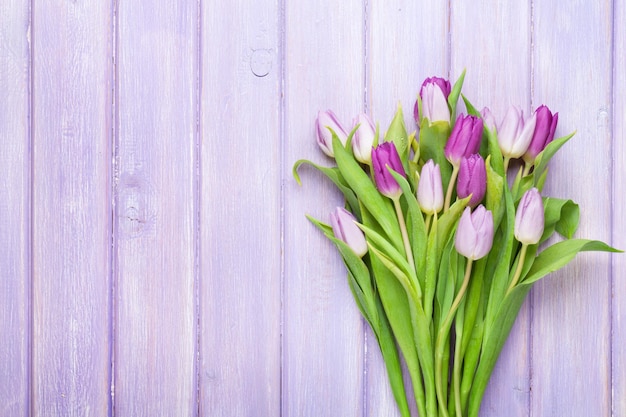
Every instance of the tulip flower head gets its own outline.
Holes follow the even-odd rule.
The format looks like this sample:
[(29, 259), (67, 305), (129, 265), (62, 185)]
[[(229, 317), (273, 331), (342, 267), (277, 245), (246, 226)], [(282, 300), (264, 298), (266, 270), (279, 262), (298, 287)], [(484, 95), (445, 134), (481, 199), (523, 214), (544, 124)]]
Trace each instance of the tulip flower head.
[(420, 97), (422, 105), (422, 118), (428, 119), (431, 123), (439, 121), (444, 121), (449, 123), (450, 119), (450, 111), (447, 100), (451, 90), (449, 81), (438, 77), (431, 77), (433, 78), (428, 78), (424, 81), (420, 90)]
[(334, 157), (332, 141), (332, 134), (330, 128), (338, 137), (342, 144), (346, 144), (348, 135), (334, 113), (330, 110), (317, 112), (318, 114), (315, 125), (316, 129), (316, 136), (318, 144), (323, 152), (330, 157)]
[(508, 158), (519, 158), (526, 152), (532, 139), (536, 123), (536, 116), (535, 112), (530, 118), (525, 119), (522, 110), (516, 106), (511, 106), (508, 110), (498, 130), (498, 142), (503, 155)]
[(483, 200), (486, 190), (487, 185), (485, 161), (479, 154), (474, 154), (470, 156), (462, 158), (459, 171), (456, 190), (458, 198), (465, 198), (471, 195), (471, 198), (468, 204), (472, 208), (477, 206)]
[(523, 244), (535, 244), (539, 242), (543, 234), (545, 219), (543, 202), (540, 194), (537, 188), (530, 188), (522, 197), (518, 206), (515, 219), (514, 232), (515, 238)]
[(368, 249), (365, 237), (363, 231), (358, 226), (356, 222), (356, 218), (347, 210), (341, 207), (338, 207), (330, 214), (332, 230), (336, 238), (342, 241), (352, 249), (357, 256), (362, 257), (366, 254)]
[(532, 139), (528, 148), (523, 156), (524, 161), (527, 163), (533, 163), (539, 153), (543, 151), (548, 144), (553, 140), (558, 120), (558, 113), (552, 114), (548, 107), (542, 105), (535, 111), (536, 119), (536, 123)]
[(377, 187), (380, 193), (392, 199), (398, 198), (402, 193), (400, 186), (392, 175), (389, 169), (393, 170), (405, 177), (405, 171), (394, 143), (392, 142), (384, 142), (372, 150), (372, 167), (374, 175), (374, 179)]
[(487, 255), (492, 247), (494, 231), (493, 228), (493, 219), (491, 211), (485, 209), (484, 205), (480, 205), (472, 212), (470, 208), (466, 207), (459, 221), (455, 237), (455, 247), (458, 253), (472, 260), (477, 260)]
[(432, 215), (442, 210), (444, 201), (440, 168), (431, 158), (422, 168), (417, 191), (417, 199), (421, 209), (425, 214)]
[(375, 142), (376, 136), (376, 129), (373, 122), (370, 117), (365, 114), (361, 114), (355, 119), (354, 126), (358, 126), (354, 134), (352, 141), (352, 146), (354, 155), (357, 160), (362, 163), (367, 164), (371, 164), (371, 152)]
[(492, 131), (497, 131), (496, 121), (494, 116), (488, 107), (484, 107), (482, 111), (481, 112), (481, 116), (483, 120), (484, 127)]
[(483, 120), (475, 116), (461, 114), (456, 121), (454, 127), (446, 144), (444, 150), (445, 158), (454, 166), (459, 166), (462, 158), (477, 153), (479, 149), (483, 131)]

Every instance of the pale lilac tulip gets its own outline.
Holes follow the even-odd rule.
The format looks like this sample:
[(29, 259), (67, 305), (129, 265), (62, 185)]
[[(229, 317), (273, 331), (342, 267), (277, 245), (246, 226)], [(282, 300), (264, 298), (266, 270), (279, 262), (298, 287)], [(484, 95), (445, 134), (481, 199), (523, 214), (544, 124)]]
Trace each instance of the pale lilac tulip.
[(423, 166), (420, 175), (417, 192), (417, 199), (421, 209), (424, 213), (432, 215), (442, 210), (444, 202), (440, 169), (439, 165), (434, 163), (435, 162), (431, 159)]
[(543, 151), (548, 144), (553, 140), (558, 120), (558, 113), (552, 113), (547, 106), (542, 105), (535, 111), (536, 117), (536, 124), (533, 136), (529, 146), (523, 157), (524, 161), (528, 163), (533, 163), (539, 153)]
[(392, 199), (398, 198), (402, 193), (400, 186), (390, 172), (388, 168), (390, 168), (403, 176), (406, 176), (403, 166), (396, 148), (393, 142), (384, 142), (372, 150), (372, 167), (374, 175), (374, 179), (377, 187), (380, 193)]
[(356, 219), (351, 212), (341, 207), (337, 207), (335, 211), (331, 213), (331, 224), (333, 232), (336, 238), (342, 241), (352, 249), (357, 256), (362, 257), (366, 254), (368, 249), (365, 237), (363, 231), (357, 226)]
[(510, 158), (519, 158), (525, 153), (529, 146), (532, 139), (536, 123), (536, 116), (535, 112), (530, 118), (525, 119), (522, 110), (516, 106), (511, 106), (507, 112), (498, 130), (498, 134), (497, 139), (503, 156)]
[(483, 120), (475, 116), (460, 114), (456, 121), (454, 127), (446, 144), (444, 150), (445, 158), (454, 166), (459, 166), (460, 162), (463, 157), (467, 157), (478, 152), (483, 132)]
[(330, 157), (334, 157), (332, 141), (332, 134), (329, 128), (333, 130), (338, 137), (342, 144), (346, 144), (348, 135), (336, 116), (331, 110), (327, 110), (318, 112), (315, 126), (316, 128), (316, 136), (318, 144), (324, 153)]
[(361, 114), (355, 119), (354, 126), (359, 126), (355, 132), (352, 141), (352, 147), (355, 158), (360, 162), (366, 164), (371, 164), (371, 154), (376, 135), (376, 129), (373, 122), (370, 117), (365, 114)]
[(545, 220), (544, 215), (544, 208), (541, 196), (537, 188), (530, 188), (522, 197), (518, 206), (515, 219), (514, 232), (515, 238), (523, 244), (535, 244), (539, 242), (543, 233)]
[(482, 111), (481, 112), (481, 116), (483, 120), (483, 123), (484, 127), (492, 131), (496, 131), (497, 130), (496, 121), (494, 116), (488, 107), (484, 107)]
[(450, 108), (449, 110), (447, 99), (450, 93), (450, 82), (444, 79), (437, 77), (432, 77), (425, 80), (420, 90), (420, 96), (422, 104), (422, 117), (428, 119), (430, 123), (441, 121), (450, 122)]
[(479, 205), (473, 212), (467, 206), (460, 219), (457, 228), (455, 238), (455, 247), (458, 253), (472, 260), (477, 260), (487, 255), (492, 247), (494, 230), (493, 229), (493, 219), (491, 211), (485, 209), (484, 205)]
[(466, 158), (465, 156), (461, 161), (456, 188), (458, 197), (462, 199), (472, 195), (468, 205), (473, 208), (477, 206), (483, 199), (487, 188), (485, 160), (478, 154), (474, 154)]

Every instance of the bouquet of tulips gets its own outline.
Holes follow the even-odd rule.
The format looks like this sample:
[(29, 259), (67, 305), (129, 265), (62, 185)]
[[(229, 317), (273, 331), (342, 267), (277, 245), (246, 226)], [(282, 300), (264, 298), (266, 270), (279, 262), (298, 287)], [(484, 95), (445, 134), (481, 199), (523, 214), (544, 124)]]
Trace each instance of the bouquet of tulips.
[[(356, 303), (378, 341), (395, 399), (402, 416), (410, 416), (400, 358), (402, 354), (409, 374), (417, 410), (422, 417), (477, 416), (491, 372), (523, 302), (534, 282), (567, 264), (579, 251), (617, 251), (600, 241), (573, 239), (579, 220), (579, 207), (572, 201), (541, 195), (550, 159), (574, 134), (554, 139), (558, 116), (542, 105), (527, 118), (518, 107), (511, 107), (498, 127), (488, 107), (478, 112), (461, 93), (464, 72), (452, 88), (449, 81), (437, 77), (425, 79), (413, 110), (419, 133), (408, 134), (400, 107), (384, 135), (366, 114), (358, 116), (349, 134), (331, 111), (319, 112), (316, 125), (317, 140), (323, 152), (335, 160), (336, 166), (324, 167), (303, 159), (294, 165), (294, 176), (300, 184), (298, 169), (303, 163), (312, 166), (329, 178), (345, 197), (345, 207), (337, 207), (330, 215), (330, 224), (308, 217), (337, 247), (347, 268), (349, 285)], [(457, 102), (462, 96), (468, 114), (456, 115)], [(556, 232), (563, 238), (549, 246), (545, 242)]]

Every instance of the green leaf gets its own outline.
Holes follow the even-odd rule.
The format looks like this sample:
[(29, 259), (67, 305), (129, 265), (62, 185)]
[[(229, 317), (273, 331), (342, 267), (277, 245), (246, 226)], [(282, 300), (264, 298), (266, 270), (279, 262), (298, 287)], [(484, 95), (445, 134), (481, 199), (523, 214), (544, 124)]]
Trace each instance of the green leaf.
[(482, 119), (482, 115), (481, 114), (470, 102), (462, 93), (461, 95), (463, 100), (465, 104), (468, 114), (471, 115), (478, 117)]
[(293, 175), (299, 185), (301, 185), (301, 181), (298, 172), (299, 167), (304, 164), (309, 165), (318, 170), (331, 180), (343, 194), (353, 214), (360, 220), (360, 211), (357, 197), (344, 179), (337, 167), (332, 167), (334, 168), (320, 166), (308, 160), (301, 159), (296, 162), (293, 167)]
[(611, 247), (603, 242), (599, 241), (582, 239), (571, 239), (556, 243), (542, 251), (536, 258), (526, 277), (523, 282), (525, 284), (530, 284), (535, 282), (550, 273), (556, 271), (564, 266), (572, 260), (578, 252), (587, 251), (622, 252), (622, 251)]
[(534, 164), (533, 177), (536, 185), (546, 169), (548, 163), (555, 153), (568, 141), (573, 137), (576, 132), (572, 132), (572, 133), (564, 137), (559, 138), (554, 140), (547, 145), (543, 151), (538, 154), (535, 160)]
[(427, 235), (423, 216), (415, 195), (406, 179), (395, 171), (389, 170), (400, 186), (403, 192), (402, 197), (406, 203), (406, 209), (407, 213), (406, 218), (409, 239), (413, 253), (414, 260), (416, 264), (416, 272), (418, 276), (423, 269), (426, 258)]
[[(403, 355), (413, 383), (413, 389), (420, 415), (425, 415), (425, 396), (419, 362), (414, 340), (413, 328), (410, 320), (406, 320), (411, 314), (407, 293), (397, 279), (376, 256), (370, 256), (371, 270), (375, 280), (376, 286), (384, 311), (397, 342)], [(367, 210), (363, 209), (363, 224), (373, 229), (378, 225)]]
[(443, 190), (446, 190), (447, 184), (449, 183), (452, 171), (452, 166), (446, 159), (444, 153), (444, 148), (450, 133), (450, 125), (446, 122), (437, 122), (430, 124), (428, 120), (424, 118), (421, 123), (419, 135), (420, 154), (420, 158), (424, 163), (431, 159), (440, 166)]
[(503, 157), (497, 139), (497, 132), (489, 129), (485, 128), (484, 133), (487, 139), (488, 145), (488, 150), (491, 157), (491, 164), (493, 168), (498, 175), (503, 178), (505, 177), (504, 170), (504, 166)]
[(469, 202), (470, 197), (465, 197), (467, 198), (458, 200), (450, 206), (449, 210), (440, 217), (438, 223), (438, 246), (437, 253), (440, 254), (442, 245), (446, 243), (454, 226)]
[(346, 151), (337, 137), (333, 135), (333, 149), (338, 168), (346, 182), (356, 195), (360, 201), (367, 209), (378, 223), (389, 238), (392, 244), (398, 248), (403, 248), (402, 238), (395, 212), (391, 205), (391, 201), (380, 194), (369, 177), (350, 153)]
[(549, 197), (543, 198), (544, 206), (544, 232), (541, 238), (540, 242), (544, 242), (556, 231), (567, 239), (571, 239), (576, 231), (578, 226), (579, 218), (579, 206), (571, 200), (566, 200)]
[(398, 103), (397, 110), (387, 131), (384, 138), (385, 142), (393, 142), (395, 145), (400, 157), (403, 162), (406, 171), (408, 168), (408, 157), (410, 148), (410, 144), (405, 125), (403, 113), (400, 103)]
[(504, 178), (492, 168), (491, 159), (491, 155), (489, 155), (485, 162), (487, 177), (487, 187), (485, 199), (485, 207), (492, 212), (494, 228), (495, 231), (500, 223), (504, 214), (504, 202), (503, 198), (504, 188)]
[(504, 344), (516, 319), (518, 313), (528, 293), (530, 286), (516, 286), (507, 297), (503, 300), (488, 326), (493, 329), (489, 334), (485, 334), (483, 340), (482, 351), (473, 381), (469, 396), (469, 407), (468, 416), (477, 416), (480, 408), (481, 402), (491, 374)]
[(459, 96), (460, 96), (466, 72), (465, 68), (455, 83), (448, 97), (448, 103), (450, 107), (451, 111), (451, 120), (450, 127), (452, 128), (456, 119), (456, 109)]

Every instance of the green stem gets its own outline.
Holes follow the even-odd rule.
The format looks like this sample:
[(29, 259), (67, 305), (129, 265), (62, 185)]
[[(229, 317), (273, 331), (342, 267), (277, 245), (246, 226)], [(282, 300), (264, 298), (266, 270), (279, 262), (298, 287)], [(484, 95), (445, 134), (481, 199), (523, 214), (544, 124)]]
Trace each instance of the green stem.
[(454, 355), (453, 374), (453, 380), (454, 398), (456, 413), (456, 417), (462, 417), (463, 413), (461, 398), (461, 392), (460, 388), (461, 378), (461, 344), (463, 332), (461, 325), (461, 331), (456, 333), (456, 339)]
[(402, 236), (407, 259), (413, 271), (415, 271), (415, 264), (411, 247), (408, 235), (405, 220), (404, 218), (398, 196), (398, 198), (393, 199), (395, 209), (401, 231)]
[(460, 165), (453, 165), (453, 169), (451, 175), (451, 176), (446, 194), (444, 206), (444, 213), (448, 211), (451, 202), (452, 192), (456, 183), (456, 179), (460, 168)]
[(510, 293), (517, 283), (521, 275), (521, 274), (523, 267), (528, 246), (528, 244), (522, 244), (522, 246), (518, 263), (514, 276), (507, 290), (506, 295)]
[(443, 417), (448, 417), (447, 407), (443, 400), (442, 367), (443, 352), (444, 346), (448, 336), (452, 320), (467, 288), (471, 274), (473, 259), (468, 259), (463, 281), (458, 293), (454, 300), (450, 309), (438, 332), (435, 347), (435, 387), (441, 411)]
[(429, 213), (426, 217), (425, 226), (426, 233), (428, 236), (430, 226), (430, 222), (431, 222), (433, 216), (430, 214)]
[(508, 170), (508, 168), (510, 161), (511, 158), (509, 157), (505, 157), (504, 160), (504, 171), (505, 177), (506, 179), (506, 174)]
[(525, 162), (524, 170), (522, 176), (527, 176), (530, 172), (531, 167), (532, 169), (533, 164), (531, 163)]

